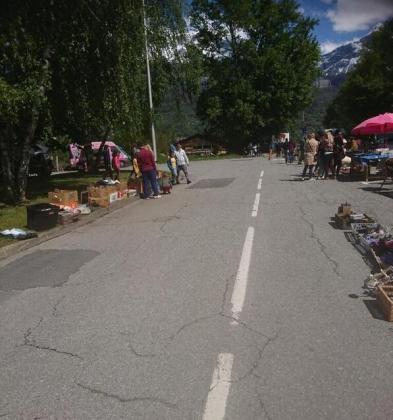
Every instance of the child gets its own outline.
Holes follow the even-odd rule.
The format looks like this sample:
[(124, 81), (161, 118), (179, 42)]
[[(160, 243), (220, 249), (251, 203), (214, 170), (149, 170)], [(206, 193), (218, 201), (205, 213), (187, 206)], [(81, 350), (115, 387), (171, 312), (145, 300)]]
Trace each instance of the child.
[(119, 180), (120, 176), (120, 156), (118, 150), (114, 150), (113, 154), (112, 163), (113, 170), (115, 174), (114, 178), (116, 178), (113, 180)]
[(162, 189), (164, 194), (170, 194), (171, 192), (172, 186), (170, 178), (168, 173), (164, 172), (162, 174)]
[(172, 183), (173, 185), (177, 184), (177, 164), (175, 155), (174, 151), (170, 150), (168, 157), (167, 164), (172, 176)]

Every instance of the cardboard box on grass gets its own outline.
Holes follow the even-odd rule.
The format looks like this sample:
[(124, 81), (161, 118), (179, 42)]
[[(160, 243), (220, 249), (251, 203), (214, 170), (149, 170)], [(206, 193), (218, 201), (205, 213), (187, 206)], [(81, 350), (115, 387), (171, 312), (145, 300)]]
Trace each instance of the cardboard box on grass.
[(48, 199), (49, 203), (60, 206), (61, 207), (77, 207), (78, 205), (78, 192), (75, 190), (64, 190), (56, 189), (52, 192), (48, 192)]

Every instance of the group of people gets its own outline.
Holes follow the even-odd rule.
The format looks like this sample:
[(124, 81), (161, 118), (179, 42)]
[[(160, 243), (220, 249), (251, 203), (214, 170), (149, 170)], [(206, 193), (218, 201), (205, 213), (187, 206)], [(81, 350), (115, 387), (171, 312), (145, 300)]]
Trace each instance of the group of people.
[(244, 155), (248, 156), (249, 157), (258, 157), (262, 155), (262, 148), (260, 144), (259, 143), (257, 144), (250, 143), (245, 147), (244, 151)]
[[(158, 172), (154, 154), (149, 144), (142, 145), (138, 144), (132, 148), (132, 169), (131, 176), (138, 177), (142, 176), (143, 188), (143, 197), (147, 199), (151, 198), (156, 199), (161, 197), (157, 180), (157, 176)], [(171, 173), (172, 180), (171, 181), (172, 185), (180, 183), (179, 178), (180, 172), (183, 172), (187, 180), (187, 184), (191, 183), (188, 173), (189, 160), (187, 155), (179, 142), (175, 145), (177, 146), (171, 145), (168, 155), (167, 166)]]
[[(308, 134), (307, 138), (304, 144), (304, 167), (302, 175), (302, 180), (306, 179), (307, 171), (309, 179), (327, 179), (329, 178), (336, 179), (340, 172), (342, 165), (342, 161), (346, 154), (346, 147), (347, 143), (340, 131), (334, 137), (331, 131), (327, 131), (317, 135), (313, 133)], [(355, 140), (351, 140), (348, 148), (348, 152), (352, 152), (357, 151), (358, 145)]]
[(297, 151), (300, 160), (302, 152), (302, 146), (301, 142), (297, 145), (295, 141), (291, 139), (284, 138), (277, 140), (273, 138), (269, 148), (269, 160), (271, 160), (274, 152), (275, 152), (277, 157), (284, 157), (286, 164), (291, 164), (294, 162), (295, 152)]

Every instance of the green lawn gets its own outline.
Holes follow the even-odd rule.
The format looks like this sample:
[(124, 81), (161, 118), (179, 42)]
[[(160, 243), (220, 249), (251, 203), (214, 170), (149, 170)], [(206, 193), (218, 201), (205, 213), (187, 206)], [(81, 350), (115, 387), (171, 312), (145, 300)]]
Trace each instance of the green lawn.
[[(88, 186), (96, 182), (103, 177), (101, 175), (95, 175), (75, 173), (68, 174), (67, 173), (60, 175), (52, 176), (48, 179), (44, 180), (34, 177), (29, 178), (27, 193), (28, 200), (27, 205), (36, 203), (47, 202), (48, 192), (57, 188), (59, 189), (78, 190), (78, 192), (86, 190)], [(7, 206), (0, 203), (0, 231), (14, 227), (19, 228), (26, 228), (27, 219), (26, 216), (26, 206)], [(0, 246), (6, 245), (16, 241), (14, 240), (5, 238), (0, 236)], [(121, 180), (127, 180), (129, 172), (121, 172)]]

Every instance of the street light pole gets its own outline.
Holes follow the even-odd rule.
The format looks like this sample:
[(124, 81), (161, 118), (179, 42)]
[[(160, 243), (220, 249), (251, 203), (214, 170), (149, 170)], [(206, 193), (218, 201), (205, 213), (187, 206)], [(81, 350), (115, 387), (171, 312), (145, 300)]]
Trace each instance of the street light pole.
[(149, 102), (151, 117), (151, 134), (153, 147), (154, 157), (157, 162), (157, 155), (156, 140), (154, 123), (153, 118), (153, 101), (152, 97), (151, 78), (150, 72), (149, 55), (147, 35), (147, 26), (145, 8), (145, 0), (142, 0), (143, 10), (143, 18), (144, 28), (145, 40), (146, 62), (147, 74), (148, 88)]

